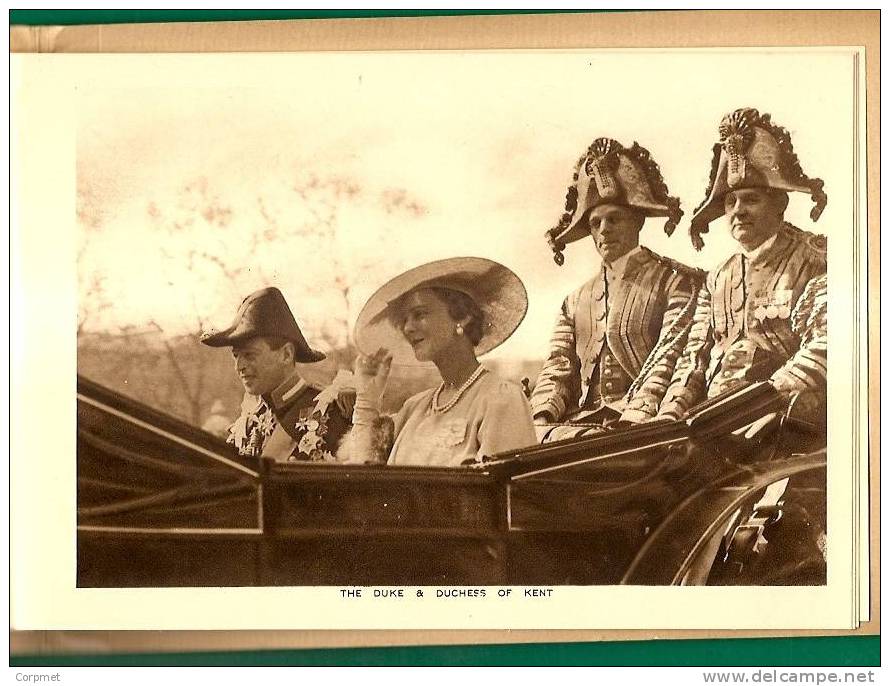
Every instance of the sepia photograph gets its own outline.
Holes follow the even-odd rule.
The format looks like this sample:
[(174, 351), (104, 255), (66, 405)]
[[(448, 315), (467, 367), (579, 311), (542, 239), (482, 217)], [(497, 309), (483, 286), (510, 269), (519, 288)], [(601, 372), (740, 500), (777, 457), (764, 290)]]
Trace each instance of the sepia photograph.
[[(20, 57), (20, 84), (65, 82), (62, 132), (72, 163), (47, 184), (72, 229), (61, 251), (76, 282), (72, 313), (57, 328), (77, 346), (69, 387), (76, 390), (76, 426), (63, 474), (72, 582), (82, 601), (112, 589), (175, 590), (167, 601), (211, 602), (218, 590), (272, 587), (311, 594), (322, 606), (380, 597), (406, 598), (407, 619), (392, 615), (392, 626), (423, 626), (423, 616), (454, 600), (432, 625), (470, 628), (476, 606), (485, 618), (478, 627), (534, 626), (524, 607), (498, 612), (498, 596), (554, 597), (545, 626), (658, 626), (685, 601), (677, 594), (618, 620), (561, 614), (577, 602), (583, 615), (610, 591), (644, 599), (657, 587), (702, 587), (694, 622), (727, 626), (702, 601), (765, 605), (736, 620), (739, 626), (840, 624), (852, 596), (860, 541), (858, 492), (866, 466), (861, 446), (864, 349), (865, 146), (862, 48), (790, 48), (339, 52), (59, 56), (50, 66)], [(809, 616), (783, 617), (783, 610), (825, 599)], [(275, 620), (306, 628), (326, 625), (318, 616)], [(283, 597), (262, 589), (266, 613)], [(154, 627), (151, 611), (132, 628)]]
[[(850, 54), (706, 56), (652, 52), (637, 54), (339, 56), (283, 57), (272, 87), (87, 89), (78, 94), (77, 157), (78, 284), (78, 584), (82, 586), (252, 585), (731, 584), (825, 584), (827, 238), (816, 221), (851, 204), (850, 181), (818, 178), (848, 170), (852, 139), (825, 134), (852, 123), (852, 96), (829, 117), (815, 118), (822, 90), (786, 91), (789, 82), (853, 75)], [(705, 82), (736, 71), (733, 81), (702, 94), (696, 118), (669, 103), (680, 78), (694, 69)], [(651, 79), (653, 61), (678, 81)]]

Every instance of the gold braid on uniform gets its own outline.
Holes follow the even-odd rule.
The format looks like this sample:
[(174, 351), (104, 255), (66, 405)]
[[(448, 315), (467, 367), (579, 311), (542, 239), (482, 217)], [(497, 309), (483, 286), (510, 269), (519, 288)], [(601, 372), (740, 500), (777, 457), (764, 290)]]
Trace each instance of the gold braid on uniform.
[[(657, 344), (629, 388), (625, 396), (625, 400), (629, 401), (640, 389), (654, 367), (665, 359), (668, 354), (687, 337), (694, 321), (692, 316), (697, 304), (697, 298), (693, 295), (676, 317), (664, 339)], [(701, 283), (695, 282), (699, 287)], [(698, 293), (696, 288), (693, 293)]]
[(791, 322), (792, 330), (802, 339), (817, 326), (824, 325), (827, 320), (827, 273), (811, 280), (807, 285), (800, 299), (792, 312)]
[(775, 388), (786, 397), (796, 392), (803, 393), (813, 391), (824, 396), (827, 371), (827, 275), (823, 274), (809, 280), (791, 315), (790, 322), (793, 331), (800, 339), (800, 348), (789, 361), (772, 376), (770, 380)]
[(827, 237), (822, 234), (818, 234), (806, 231), (788, 222), (783, 222), (781, 230), (790, 235), (797, 241), (805, 243), (815, 251), (827, 256)]

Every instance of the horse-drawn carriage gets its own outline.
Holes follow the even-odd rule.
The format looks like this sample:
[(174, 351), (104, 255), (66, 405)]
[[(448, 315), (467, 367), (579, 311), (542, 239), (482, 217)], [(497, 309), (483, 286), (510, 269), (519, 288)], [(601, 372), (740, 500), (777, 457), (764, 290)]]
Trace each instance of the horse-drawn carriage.
[(236, 456), (222, 440), (80, 377), (78, 381), (77, 580), (81, 587), (152, 586), (622, 584), (669, 585), (704, 584), (819, 584), (825, 582), (824, 544), (826, 451), (824, 431), (787, 417), (767, 385), (750, 386), (699, 406), (686, 421), (646, 424), (593, 436), (525, 448), (464, 468), (432, 468), (252, 460)]

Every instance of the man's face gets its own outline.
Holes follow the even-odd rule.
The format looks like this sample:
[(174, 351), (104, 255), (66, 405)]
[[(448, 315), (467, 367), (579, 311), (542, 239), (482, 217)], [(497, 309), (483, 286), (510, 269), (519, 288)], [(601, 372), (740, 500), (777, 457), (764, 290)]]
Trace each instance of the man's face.
[(644, 218), (642, 214), (626, 206), (611, 204), (604, 204), (596, 207), (588, 213), (587, 218), (590, 233), (595, 243), (598, 252), (605, 262), (610, 263), (621, 257), (637, 246), (639, 242), (639, 234), (643, 224)]
[(286, 344), (277, 350), (273, 350), (264, 338), (252, 338), (233, 346), (232, 353), (239, 377), (246, 391), (253, 395), (263, 395), (268, 394), (288, 379), (294, 370), (289, 348)]
[(730, 226), (731, 234), (746, 251), (753, 250), (777, 233), (783, 221), (784, 205), (780, 196), (770, 194), (768, 190), (754, 188), (731, 191), (724, 196), (724, 204), (727, 220)]

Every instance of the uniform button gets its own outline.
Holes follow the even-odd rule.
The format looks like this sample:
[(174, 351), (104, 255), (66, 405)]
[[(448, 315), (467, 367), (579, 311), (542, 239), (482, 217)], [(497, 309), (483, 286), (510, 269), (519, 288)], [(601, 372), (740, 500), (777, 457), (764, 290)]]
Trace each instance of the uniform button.
[(614, 372), (611, 368), (605, 368), (603, 371), (603, 376), (613, 376)]
[(606, 354), (604, 357), (604, 364), (611, 364), (613, 361), (612, 355)]
[(610, 382), (606, 382), (605, 386), (606, 390), (612, 391), (611, 390), (613, 389), (614, 385), (611, 381)]

